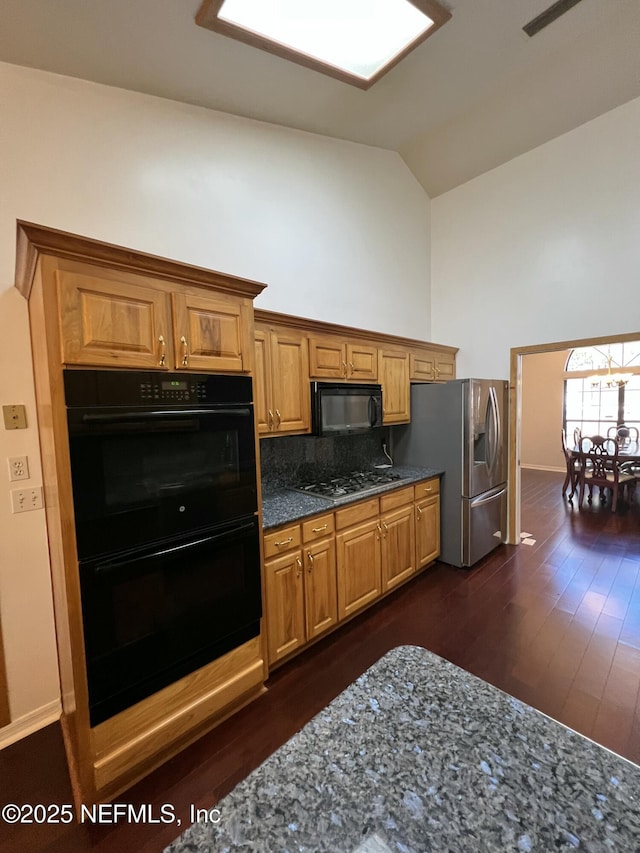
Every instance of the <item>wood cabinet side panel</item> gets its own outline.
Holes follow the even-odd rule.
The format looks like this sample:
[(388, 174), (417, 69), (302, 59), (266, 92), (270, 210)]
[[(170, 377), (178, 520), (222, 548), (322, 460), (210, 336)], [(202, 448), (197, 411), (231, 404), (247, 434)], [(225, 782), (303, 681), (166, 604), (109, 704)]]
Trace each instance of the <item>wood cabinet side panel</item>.
[(430, 563), (440, 555), (440, 504), (439, 495), (422, 500), (416, 504), (416, 556), (417, 568), (422, 568)]
[(60, 332), (58, 322), (58, 292), (56, 286), (57, 263), (54, 258), (39, 259), (30, 294), (29, 311), (45, 508), (52, 586), (63, 713), (66, 723), (65, 742), (74, 791), (86, 791), (92, 788), (88, 703), (80, 589), (77, 558), (68, 437), (62, 373)]

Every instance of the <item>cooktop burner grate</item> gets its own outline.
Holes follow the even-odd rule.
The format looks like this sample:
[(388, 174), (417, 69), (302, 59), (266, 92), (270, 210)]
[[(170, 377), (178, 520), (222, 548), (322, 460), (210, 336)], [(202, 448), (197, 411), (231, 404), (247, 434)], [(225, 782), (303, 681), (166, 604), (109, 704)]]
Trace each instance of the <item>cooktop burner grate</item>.
[(403, 480), (402, 476), (398, 473), (386, 471), (367, 471), (365, 472), (354, 472), (347, 475), (329, 478), (323, 481), (304, 483), (294, 487), (294, 490), (315, 496), (323, 497), (335, 500), (348, 495), (370, 491), (382, 485), (399, 482)]

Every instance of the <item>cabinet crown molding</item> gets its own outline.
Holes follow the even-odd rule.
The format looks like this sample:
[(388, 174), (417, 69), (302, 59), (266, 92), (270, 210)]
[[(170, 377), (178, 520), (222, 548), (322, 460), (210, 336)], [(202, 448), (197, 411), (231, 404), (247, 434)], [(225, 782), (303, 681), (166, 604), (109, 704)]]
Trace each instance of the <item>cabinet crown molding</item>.
[(63, 258), (134, 271), (183, 284), (191, 284), (253, 299), (265, 289), (266, 284), (246, 279), (131, 249), (25, 221), (18, 220), (15, 277), (15, 285), (25, 298), (29, 298), (38, 257), (44, 254), (51, 254)]
[(441, 344), (432, 343), (424, 340), (405, 337), (352, 327), (255, 308), (254, 315), (256, 323), (285, 327), (290, 327), (310, 333), (341, 337), (346, 340), (357, 339), (380, 345), (402, 349), (414, 347), (422, 348), (427, 347), (432, 351), (454, 354), (458, 352), (459, 348)]

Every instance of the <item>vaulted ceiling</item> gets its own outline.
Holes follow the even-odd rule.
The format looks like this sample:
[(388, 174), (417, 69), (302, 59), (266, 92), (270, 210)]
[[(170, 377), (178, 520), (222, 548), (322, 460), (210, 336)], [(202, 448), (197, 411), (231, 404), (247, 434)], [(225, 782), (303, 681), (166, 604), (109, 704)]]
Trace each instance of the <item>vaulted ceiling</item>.
[(640, 95), (640, 0), (581, 0), (550, 25), (531, 38), (521, 28), (551, 5), (553, 0), (443, 0), (453, 17), (366, 92), (195, 25), (200, 0), (2, 0), (0, 7), (0, 60), (128, 89), (329, 136), (398, 151), (432, 198)]

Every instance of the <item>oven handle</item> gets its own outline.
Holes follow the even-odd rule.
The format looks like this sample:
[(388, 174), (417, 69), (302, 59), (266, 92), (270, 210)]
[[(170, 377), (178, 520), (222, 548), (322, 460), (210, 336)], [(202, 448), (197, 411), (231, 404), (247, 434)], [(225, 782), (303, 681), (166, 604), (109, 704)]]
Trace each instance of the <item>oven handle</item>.
[(133, 555), (129, 558), (114, 560), (96, 565), (94, 571), (96, 575), (112, 571), (133, 563), (138, 563), (149, 559), (153, 559), (187, 550), (198, 546), (241, 533), (250, 531), (255, 528), (255, 522), (251, 521), (231, 528), (216, 534), (158, 551), (143, 555)]
[(94, 423), (96, 424), (126, 422), (132, 422), (144, 420), (163, 419), (179, 419), (185, 417), (208, 415), (232, 415), (251, 416), (251, 410), (245, 407), (237, 408), (221, 408), (217, 407), (209, 409), (169, 410), (157, 410), (141, 412), (124, 412), (104, 414), (82, 414), (82, 422), (88, 424)]

